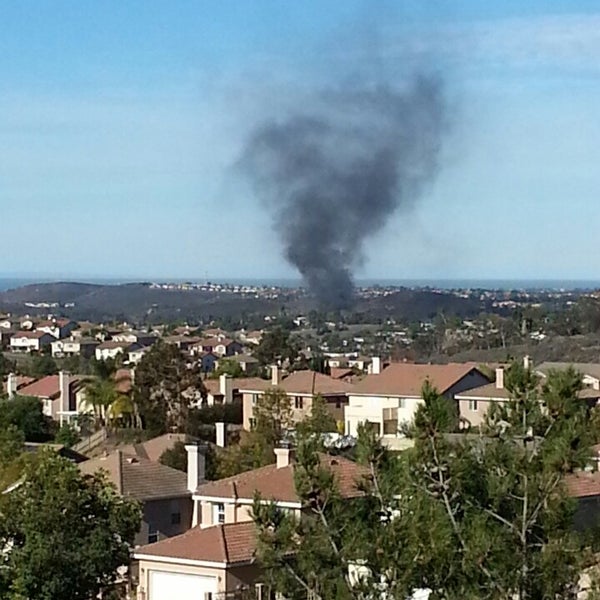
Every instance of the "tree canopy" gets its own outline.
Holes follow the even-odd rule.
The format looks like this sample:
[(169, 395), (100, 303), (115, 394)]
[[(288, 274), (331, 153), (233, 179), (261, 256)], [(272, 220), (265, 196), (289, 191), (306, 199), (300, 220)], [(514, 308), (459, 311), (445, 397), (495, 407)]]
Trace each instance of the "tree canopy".
[(144, 356), (136, 368), (136, 372), (133, 396), (144, 427), (152, 436), (171, 431), (185, 432), (191, 404), (200, 402), (206, 395), (206, 390), (202, 380), (200, 367), (197, 362), (188, 362), (176, 346), (158, 341)]
[(39, 600), (90, 600), (116, 581), (119, 567), (128, 566), (134, 537), (140, 526), (141, 512), (137, 502), (120, 496), (100, 475), (82, 476), (76, 465), (58, 456), (52, 450), (46, 450), (28, 461), (22, 474), (22, 482), (0, 498), (0, 508), (3, 517), (0, 523), (0, 543), (5, 550), (0, 573), (0, 596), (9, 600), (32, 598)]
[(317, 600), (371, 598), (375, 589), (388, 599), (407, 600), (416, 589), (430, 590), (430, 600), (576, 598), (578, 580), (589, 556), (583, 540), (574, 527), (575, 504), (568, 495), (564, 478), (585, 465), (590, 456), (590, 444), (598, 440), (597, 417), (577, 395), (582, 383), (575, 372), (551, 373), (543, 384), (529, 371), (515, 364), (506, 376), (511, 398), (490, 412), (482, 436), (455, 435), (456, 413), (454, 405), (427, 385), (423, 391), (423, 403), (417, 410), (412, 431), (414, 447), (394, 457), (366, 426), (361, 428), (356, 454), (366, 469), (359, 486), (364, 495), (347, 502), (340, 497), (336, 481), (319, 464), (314, 436), (300, 439), (294, 480), (305, 511), (300, 520), (267, 503), (255, 502), (254, 518), (259, 530), (259, 558), (264, 566), (265, 580), (273, 589), (291, 600), (309, 595)]

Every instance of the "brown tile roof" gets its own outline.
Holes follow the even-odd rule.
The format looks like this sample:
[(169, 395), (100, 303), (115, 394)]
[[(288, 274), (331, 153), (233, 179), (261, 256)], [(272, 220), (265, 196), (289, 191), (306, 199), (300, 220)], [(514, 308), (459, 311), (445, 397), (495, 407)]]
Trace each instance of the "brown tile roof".
[(190, 494), (187, 488), (187, 474), (183, 472), (144, 458), (138, 457), (117, 450), (106, 456), (100, 457), (89, 460), (78, 465), (83, 474), (91, 474), (102, 470), (107, 472), (108, 479), (114, 484), (119, 493), (144, 501), (166, 498), (184, 497)]
[(453, 363), (442, 365), (399, 363), (392, 363), (379, 374), (368, 375), (354, 386), (354, 393), (358, 394), (403, 396), (410, 397), (420, 397), (423, 384), (427, 380), (441, 393), (445, 392), (456, 383), (477, 367), (472, 363), (459, 364)]
[(354, 371), (350, 368), (332, 367), (330, 370), (330, 376), (335, 379), (342, 379), (354, 375)]
[(489, 384), (468, 390), (456, 395), (457, 399), (466, 398), (479, 398), (495, 400), (507, 400), (511, 397), (509, 391), (505, 388), (497, 388), (495, 382)]
[[(205, 496), (251, 500), (257, 491), (266, 500), (273, 500), (283, 502), (299, 502), (294, 481), (294, 463), (287, 466), (279, 468), (274, 464), (223, 479), (202, 484), (196, 490), (196, 495)], [(321, 454), (320, 458), (322, 467), (330, 469), (335, 478), (340, 494), (344, 497), (350, 498), (359, 496), (363, 493), (358, 489), (357, 484), (366, 473), (365, 468), (345, 458)]]
[[(16, 376), (16, 382), (17, 390), (19, 390), (23, 387), (26, 386), (35, 381), (35, 378), (27, 376), (23, 376), (19, 375), (20, 376)], [(8, 381), (3, 381), (2, 387), (3, 393), (7, 393), (8, 387)]]
[(577, 371), (584, 375), (588, 375), (600, 379), (600, 363), (579, 363), (557, 362), (550, 362), (548, 361), (541, 364), (535, 368), (535, 371), (539, 372), (545, 375), (551, 370), (565, 370), (570, 367), (574, 368)]
[(296, 371), (284, 378), (278, 386), (273, 386), (270, 380), (265, 380), (257, 378), (250, 378), (242, 383), (241, 379), (235, 381), (240, 381), (238, 389), (248, 391), (265, 391), (269, 389), (278, 389), (282, 390), (288, 394), (304, 394), (339, 395), (346, 394), (352, 391), (354, 386), (347, 382), (316, 372), (309, 370)]
[[(501, 388), (497, 388), (495, 382), (489, 384), (461, 392), (462, 393), (456, 395), (456, 399), (469, 398), (499, 400), (508, 400), (511, 396), (509, 391), (505, 387)], [(581, 399), (600, 399), (600, 390), (596, 390), (592, 388), (584, 388), (578, 392), (578, 397)]]
[(120, 348), (125, 349), (132, 345), (131, 342), (122, 342), (109, 340), (101, 343), (96, 348), (100, 350), (105, 349), (113, 349)]
[[(53, 399), (58, 397), (60, 393), (59, 375), (49, 375), (35, 381), (18, 389), (18, 394), (22, 396), (33, 396), (43, 398), (48, 398)], [(69, 376), (69, 386), (71, 387), (75, 384), (79, 384), (82, 380), (78, 377), (74, 376)]]
[(44, 336), (51, 335), (46, 332), (42, 331), (18, 331), (11, 337), (16, 338), (39, 339)]
[(593, 472), (581, 472), (570, 474), (565, 477), (565, 482), (570, 496), (577, 498), (581, 498), (593, 496), (600, 496), (600, 472), (595, 471)]
[(151, 544), (137, 548), (134, 556), (151, 556), (220, 563), (229, 565), (251, 561), (254, 557), (256, 550), (256, 531), (253, 521), (244, 521), (246, 522), (215, 525), (207, 528), (194, 527), (181, 535), (173, 537)]
[(125, 454), (132, 455), (152, 461), (157, 462), (165, 451), (174, 447), (177, 442), (187, 443), (191, 437), (186, 434), (168, 433), (163, 435), (156, 437), (141, 443), (119, 446), (119, 449)]

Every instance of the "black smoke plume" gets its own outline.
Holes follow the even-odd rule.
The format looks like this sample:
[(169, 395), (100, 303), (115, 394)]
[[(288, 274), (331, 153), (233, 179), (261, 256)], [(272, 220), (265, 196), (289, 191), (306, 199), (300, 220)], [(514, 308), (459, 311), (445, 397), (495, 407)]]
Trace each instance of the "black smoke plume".
[[(253, 131), (245, 147), (241, 162), (242, 167), (273, 214), (275, 227), (282, 239), (286, 258), (300, 272), (309, 288), (324, 308), (343, 309), (351, 306), (353, 298), (353, 269), (362, 262), (364, 241), (379, 232), (396, 209), (409, 207), (422, 193), (425, 186), (437, 173), (441, 143), (445, 126), (443, 90), (439, 78), (418, 76), (400, 90), (386, 85), (358, 89), (354, 87), (327, 92), (281, 119), (272, 119), (262, 123)], [(398, 262), (404, 258), (399, 252)]]

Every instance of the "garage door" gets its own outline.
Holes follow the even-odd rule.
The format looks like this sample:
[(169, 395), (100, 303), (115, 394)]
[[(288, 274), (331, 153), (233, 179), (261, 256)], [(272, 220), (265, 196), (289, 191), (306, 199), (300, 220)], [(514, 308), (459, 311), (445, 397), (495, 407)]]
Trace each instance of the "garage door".
[(215, 577), (184, 574), (152, 570), (149, 573), (149, 588), (148, 600), (204, 600), (209, 598), (208, 593), (216, 594), (217, 590), (217, 581)]

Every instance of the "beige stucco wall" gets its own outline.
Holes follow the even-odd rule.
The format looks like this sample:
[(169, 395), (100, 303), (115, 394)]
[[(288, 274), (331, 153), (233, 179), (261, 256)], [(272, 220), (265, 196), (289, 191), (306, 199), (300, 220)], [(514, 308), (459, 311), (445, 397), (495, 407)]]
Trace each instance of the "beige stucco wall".
[(470, 409), (470, 400), (459, 399), (458, 402), (460, 416), (468, 421), (472, 427), (476, 427), (482, 424), (491, 405), (504, 401), (502, 400), (493, 400), (489, 399), (481, 400), (477, 400), (477, 410)]
[(345, 409), (344, 420), (346, 434), (355, 436), (357, 433), (358, 424), (366, 422), (375, 423), (379, 424), (380, 430), (380, 434), (383, 435), (383, 417), (384, 409), (397, 409), (398, 419), (400, 425), (403, 421), (411, 422), (413, 418), (418, 405), (423, 402), (421, 398), (404, 398), (389, 396), (366, 396), (350, 395), (348, 404)]
[[(242, 504), (236, 504), (232, 498), (231, 502), (222, 502), (225, 506), (225, 523), (230, 523), (245, 522), (252, 519), (251, 513), (252, 509), (252, 505)], [(221, 502), (201, 501), (201, 514), (200, 527), (207, 527), (218, 524), (214, 519), (215, 513), (215, 506)]]

